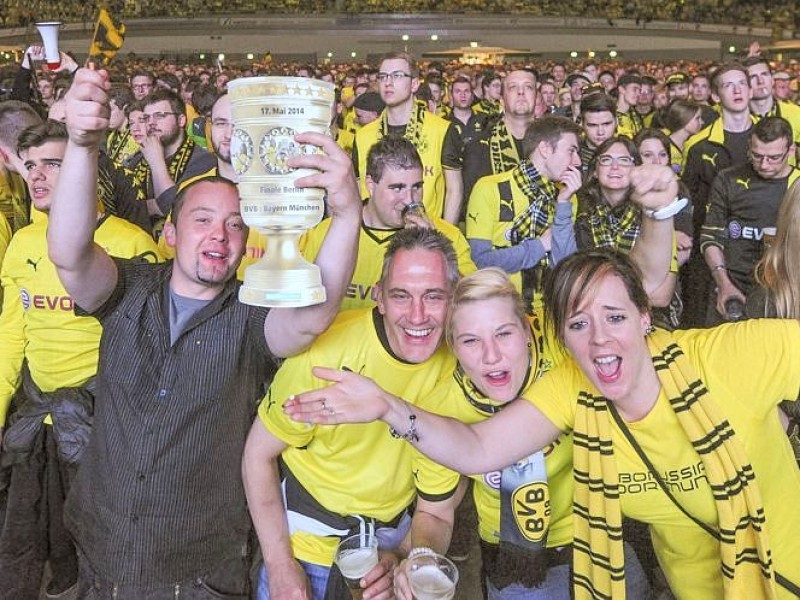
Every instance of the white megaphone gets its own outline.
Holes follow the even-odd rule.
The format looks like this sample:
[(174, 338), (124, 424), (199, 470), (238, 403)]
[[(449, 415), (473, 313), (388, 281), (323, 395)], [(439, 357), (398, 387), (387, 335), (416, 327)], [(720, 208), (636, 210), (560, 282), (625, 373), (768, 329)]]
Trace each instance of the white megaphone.
[(35, 25), (42, 39), (45, 53), (45, 60), (47, 67), (51, 70), (57, 69), (61, 63), (61, 59), (58, 44), (58, 37), (59, 29), (62, 24), (60, 21), (37, 22)]

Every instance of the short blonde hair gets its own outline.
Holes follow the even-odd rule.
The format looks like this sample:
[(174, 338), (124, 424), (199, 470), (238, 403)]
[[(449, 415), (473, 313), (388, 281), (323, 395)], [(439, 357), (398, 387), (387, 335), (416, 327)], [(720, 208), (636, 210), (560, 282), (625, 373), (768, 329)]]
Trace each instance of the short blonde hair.
[(514, 285), (510, 280), (506, 272), (496, 267), (488, 267), (474, 272), (461, 278), (454, 288), (445, 323), (445, 335), (447, 343), (452, 347), (454, 337), (453, 326), (454, 316), (458, 308), (470, 303), (497, 298), (508, 298), (512, 304), (513, 309), (523, 328), (527, 328), (528, 321), (522, 297)]

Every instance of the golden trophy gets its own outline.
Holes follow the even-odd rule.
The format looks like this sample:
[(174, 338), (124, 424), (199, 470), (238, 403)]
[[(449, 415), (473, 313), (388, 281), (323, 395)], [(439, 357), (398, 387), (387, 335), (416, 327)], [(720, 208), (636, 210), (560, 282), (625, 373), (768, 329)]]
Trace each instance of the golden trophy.
[(321, 152), (316, 146), (295, 142), (294, 135), (308, 130), (328, 134), (334, 98), (334, 84), (308, 78), (288, 77), (252, 77), (233, 80), (227, 83), (232, 106), (234, 126), (231, 141), (231, 162), (239, 177), (238, 185), (242, 216), (247, 225), (255, 228), (266, 237), (265, 257), (246, 269), (239, 297), (241, 302), (257, 306), (288, 307), (306, 306), (325, 302), (325, 292), (318, 267), (306, 261), (299, 252), (298, 241), (303, 232), (319, 223), (324, 214), (324, 190), (316, 188), (299, 188), (294, 186), (295, 180), (314, 171), (290, 168), (286, 163), (291, 156)]

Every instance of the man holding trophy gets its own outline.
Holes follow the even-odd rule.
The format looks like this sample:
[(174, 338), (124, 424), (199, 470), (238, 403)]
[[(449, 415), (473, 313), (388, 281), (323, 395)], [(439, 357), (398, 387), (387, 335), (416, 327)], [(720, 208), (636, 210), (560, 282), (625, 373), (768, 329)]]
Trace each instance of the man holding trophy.
[(361, 214), (359, 194), (348, 156), (329, 137), (314, 133), (297, 134), (296, 143), (321, 147), (323, 154), (302, 153), (289, 159), (289, 167), (314, 169), (318, 172), (292, 182), (295, 187), (325, 187), (333, 222), (318, 261), (328, 301), (310, 307), (267, 310), (238, 303), (235, 272), (244, 251), (247, 228), (242, 219), (236, 187), (226, 179), (202, 179), (180, 192), (163, 235), (176, 252), (174, 262), (147, 268), (112, 259), (91, 240), (96, 221), (95, 198), (98, 149), (108, 124), (108, 72), (80, 69), (67, 96), (69, 141), (50, 217), (49, 251), (60, 277), (81, 312), (92, 314), (103, 324), (94, 433), (65, 509), (65, 520), (76, 541), (81, 560), (79, 586), (99, 598), (196, 597), (213, 592), (218, 597), (245, 597), (248, 585), (250, 525), (239, 466), (247, 432), (254, 416), (257, 402), (271, 378), (276, 358), (292, 355), (309, 345), (331, 322), (353, 273)]

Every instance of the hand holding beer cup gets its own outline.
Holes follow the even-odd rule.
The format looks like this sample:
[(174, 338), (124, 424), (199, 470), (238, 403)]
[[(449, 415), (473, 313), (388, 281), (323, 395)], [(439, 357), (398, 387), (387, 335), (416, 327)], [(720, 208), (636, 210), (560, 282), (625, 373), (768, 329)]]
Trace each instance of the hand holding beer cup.
[(361, 600), (363, 592), (360, 581), (379, 563), (378, 540), (374, 533), (368, 532), (363, 532), (344, 539), (338, 546), (335, 557), (335, 562), (346, 581), (350, 589), (353, 600)]
[[(428, 548), (414, 548), (400, 568), (404, 573), (404, 577), (397, 577), (396, 592), (401, 599), (406, 600), (451, 600), (455, 593), (459, 575), (457, 568), (449, 559)], [(410, 590), (411, 596), (407, 596)]]

